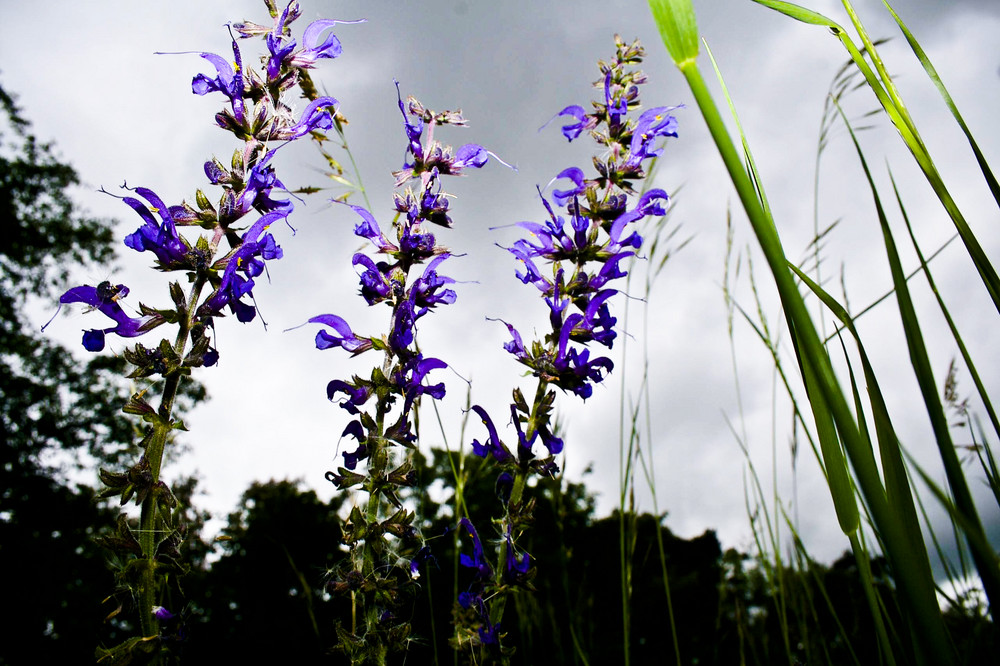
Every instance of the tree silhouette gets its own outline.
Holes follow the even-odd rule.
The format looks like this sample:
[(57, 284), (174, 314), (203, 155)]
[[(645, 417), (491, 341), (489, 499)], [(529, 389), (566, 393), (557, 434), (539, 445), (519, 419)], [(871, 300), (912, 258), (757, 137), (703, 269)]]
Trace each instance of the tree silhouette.
[(86, 454), (99, 459), (112, 458), (129, 446), (132, 429), (116, 414), (126, 396), (114, 378), (121, 366), (116, 359), (101, 357), (82, 363), (68, 350), (40, 335), (37, 323), (27, 321), (23, 309), (33, 295), (54, 304), (70, 265), (106, 266), (113, 256), (111, 227), (108, 221), (82, 217), (75, 210), (68, 193), (79, 181), (73, 168), (55, 159), (50, 145), (37, 142), (11, 96), (0, 89), (4, 120), (0, 135), (0, 224), (5, 238), (0, 243), (0, 520), (0, 566), (9, 613), (5, 622), (5, 635), (18, 638), (0, 645), (0, 664), (30, 653), (36, 659), (79, 661), (92, 655), (102, 618), (99, 603), (112, 579), (90, 537), (112, 521), (112, 514), (97, 504), (91, 489), (68, 482), (66, 472)]
[(197, 619), (192, 622), (184, 663), (218, 663), (222, 661), (301, 664), (332, 663), (329, 649), (336, 643), (335, 620), (351, 619), (344, 603), (329, 599), (324, 590), (328, 572), (338, 566), (347, 552), (342, 550), (339, 512), (344, 500), (339, 496), (329, 503), (321, 502), (314, 491), (303, 491), (291, 480), (252, 484), (242, 496), (238, 509), (230, 514), (221, 542), (222, 556), (205, 572), (192, 576), (187, 585), (199, 589), (196, 595)]
[[(135, 440), (132, 425), (120, 414), (130, 392), (122, 377), (126, 362), (114, 356), (98, 355), (82, 360), (81, 350), (64, 348), (39, 332), (39, 322), (28, 321), (25, 308), (32, 302), (54, 311), (59, 293), (67, 287), (68, 266), (104, 273), (111, 271), (115, 244), (111, 221), (82, 216), (71, 201), (71, 189), (80, 183), (74, 168), (56, 158), (52, 147), (33, 137), (12, 96), (0, 88), (3, 121), (0, 127), (0, 259), (0, 517), (0, 567), (8, 612), (3, 635), (17, 638), (0, 642), (0, 663), (24, 663), (25, 654), (36, 660), (89, 663), (101, 633), (114, 637), (115, 625), (102, 622), (112, 609), (100, 605), (113, 585), (105, 555), (92, 539), (113, 526), (116, 513), (98, 501), (91, 487), (68, 480), (72, 471), (90, 470), (96, 483), (94, 464), (112, 466), (127, 455)], [(203, 388), (190, 383), (181, 406), (187, 408), (205, 396)], [(190, 480), (182, 488), (180, 500), (194, 489)]]

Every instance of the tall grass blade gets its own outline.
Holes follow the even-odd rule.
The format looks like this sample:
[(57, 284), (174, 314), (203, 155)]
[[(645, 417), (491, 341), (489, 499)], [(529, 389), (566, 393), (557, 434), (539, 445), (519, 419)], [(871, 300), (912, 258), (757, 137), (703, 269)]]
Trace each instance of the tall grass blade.
[[(870, 465), (862, 449), (871, 449), (862, 436), (802, 297), (798, 291), (772, 218), (762, 206), (751, 178), (745, 169), (694, 58), (675, 60), (687, 82), (721, 156), (770, 268), (787, 320), (801, 365), (811, 374), (825, 407), (830, 413), (856, 472), (858, 485), (876, 524), (897, 577), (897, 583), (915, 626), (914, 636), (920, 642), (919, 657), (937, 664), (949, 664), (955, 661), (935, 600), (917, 592), (928, 584), (919, 571), (908, 563), (907, 536), (891, 515), (877, 468)], [(673, 0), (669, 3), (650, 1), (657, 23), (672, 22), (673, 18), (656, 9), (667, 4), (694, 13), (690, 0)], [(854, 502), (853, 488), (848, 479), (846, 486), (852, 488), (850, 497), (832, 495), (835, 502)], [(847, 469), (843, 460), (827, 461), (828, 470)], [(677, 47), (667, 41), (672, 32), (659, 25), (668, 50)], [(832, 483), (831, 488), (842, 486)]]
[[(825, 24), (812, 19), (804, 22), (823, 25), (829, 28), (845, 47), (858, 68), (913, 156), (928, 182), (951, 218), (996, 308), (1000, 313), (1000, 278), (944, 183), (931, 157), (907, 111), (871, 40), (848, 0), (842, 0), (879, 74), (873, 72), (860, 49), (856, 46), (842, 27), (827, 18)], [(801, 20), (789, 7), (795, 7), (803, 12), (809, 11), (788, 3), (781, 3), (774, 0), (753, 0), (759, 4), (774, 8), (785, 14)]]
[(937, 88), (956, 121), (967, 138), (973, 151), (980, 168), (997, 203), (1000, 207), (1000, 186), (987, 161), (944, 84), (930, 60), (916, 39), (895, 11), (888, 2), (884, 2), (887, 9), (891, 14), (902, 32), (911, 48), (927, 74)]
[(955, 498), (955, 504), (963, 517), (963, 522), (971, 531), (966, 534), (972, 546), (973, 556), (991, 606), (1000, 601), (1000, 576), (995, 553), (990, 549), (983, 551), (978, 544), (987, 540), (951, 437), (947, 420), (938, 392), (926, 346), (892, 234), (872, 177), (856, 137), (848, 124), (848, 129), (858, 153), (861, 164), (872, 192), (889, 262), (901, 318), (911, 361), (932, 427), (951, 492)]
[(936, 285), (917, 241), (910, 221), (894, 178), (890, 169), (889, 174), (895, 196), (912, 244), (920, 262), (921, 268), (925, 276), (959, 349), (965, 364), (968, 370), (996, 434), (1000, 438), (1000, 421), (990, 399), (987, 391), (968, 350), (946, 305)]

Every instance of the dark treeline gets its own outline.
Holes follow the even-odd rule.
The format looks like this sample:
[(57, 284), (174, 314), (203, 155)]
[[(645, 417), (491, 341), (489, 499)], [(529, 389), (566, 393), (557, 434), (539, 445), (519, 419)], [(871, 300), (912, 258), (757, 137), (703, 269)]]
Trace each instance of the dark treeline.
[[(44, 337), (23, 313), (30, 297), (54, 304), (67, 281), (66, 265), (82, 265), (96, 272), (109, 272), (115, 245), (109, 222), (78, 216), (68, 195), (78, 176), (31, 135), (12, 98), (0, 90), (5, 122), (0, 132), (0, 429), (0, 564), (6, 612), (0, 644), (0, 664), (92, 663), (97, 644), (113, 645), (126, 632), (117, 605), (128, 602), (128, 590), (116, 589), (115, 568), (123, 566), (98, 545), (114, 532), (119, 509), (97, 498), (95, 489), (66, 479), (74, 467), (113, 466), (135, 446), (135, 433), (119, 411), (129, 394), (116, 356), (92, 356), (87, 360)], [(690, 540), (673, 535), (659, 516), (627, 514), (596, 518), (593, 498), (582, 484), (550, 480), (533, 489), (534, 525), (523, 545), (536, 565), (535, 591), (514, 596), (504, 615), (505, 644), (515, 648), (512, 664), (610, 664), (623, 662), (624, 608), (629, 610), (631, 659), (634, 664), (674, 663), (677, 652), (683, 664), (880, 664), (869, 613), (854, 560), (849, 555), (828, 566), (800, 558), (795, 567), (779, 567), (733, 550), (723, 551), (712, 530)], [(220, 540), (207, 544), (202, 527), (207, 515), (192, 508), (193, 480), (172, 484), (187, 522), (184, 560), (191, 568), (162, 603), (180, 614), (185, 639), (179, 647), (185, 664), (236, 663), (337, 664), (337, 628), (351, 630), (351, 597), (329, 594), (329, 584), (345, 566), (341, 521), (350, 508), (346, 494), (324, 504), (315, 493), (287, 480), (252, 484), (231, 516)], [(471, 574), (458, 565), (458, 537), (452, 499), (445, 490), (441, 503), (416, 490), (405, 500), (415, 509), (435, 559), (423, 567), (417, 591), (407, 605), (412, 632), (409, 652), (395, 659), (409, 664), (456, 663), (449, 643), (456, 596), (468, 586)], [(498, 538), (489, 528), (501, 505), (495, 496), (495, 472), (475, 457), (466, 460), (465, 507), (484, 540)], [(996, 654), (991, 623), (975, 607), (948, 611), (953, 637), (967, 664), (991, 663)], [(422, 475), (415, 488), (454, 488), (451, 460), (442, 451), (414, 461)], [(896, 636), (906, 637), (895, 606), (891, 574), (878, 559), (871, 563)], [(672, 632), (660, 551), (661, 541), (674, 616)], [(187, 407), (205, 398), (203, 389), (193, 383), (186, 394)], [(623, 600), (623, 551), (630, 568), (627, 605)]]
[[(878, 664), (880, 659), (857, 567), (849, 553), (829, 566), (813, 562), (779, 571), (731, 548), (724, 552), (712, 530), (690, 540), (677, 537), (653, 515), (625, 515), (631, 526), (631, 659), (636, 664), (673, 663), (675, 658), (656, 533), (661, 532), (682, 664)], [(218, 561), (191, 575), (192, 613), (185, 659), (191, 663), (214, 663), (223, 657), (307, 664), (345, 663), (329, 649), (336, 644), (336, 626), (351, 627), (350, 598), (328, 595), (327, 584), (347, 553), (339, 543), (339, 518), (348, 508), (340, 497), (325, 505), (314, 492), (287, 481), (253, 484), (229, 520)], [(535, 490), (535, 523), (528, 549), (537, 567), (536, 592), (517, 595), (505, 614), (506, 643), (516, 648), (512, 664), (621, 664), (623, 639), (620, 541), (621, 515), (595, 519), (593, 498), (582, 485), (551, 482)], [(422, 528), (437, 560), (422, 577), (418, 595), (412, 599), (412, 641), (409, 653), (398, 657), (397, 663), (453, 663), (450, 626), (457, 593), (465, 589), (471, 575), (457, 564), (450, 502), (435, 503), (424, 496), (417, 513), (427, 518)], [(489, 469), (474, 458), (465, 460), (469, 477), (465, 497), (470, 517), (477, 525), (488, 525), (496, 503)], [(988, 622), (954, 611), (948, 615), (968, 663), (988, 663), (992, 648)], [(444, 452), (436, 451), (426, 465), (421, 485), (452, 480), (452, 469)], [(872, 562), (883, 602), (891, 608), (896, 601), (882, 560)]]

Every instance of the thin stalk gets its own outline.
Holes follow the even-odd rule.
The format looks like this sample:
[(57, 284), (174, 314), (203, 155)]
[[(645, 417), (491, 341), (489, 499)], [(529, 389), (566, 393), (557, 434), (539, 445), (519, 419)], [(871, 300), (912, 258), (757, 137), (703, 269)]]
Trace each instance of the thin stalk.
[[(139, 612), (141, 632), (145, 638), (159, 635), (159, 624), (152, 610), (157, 601), (157, 588), (155, 574), (155, 554), (157, 543), (156, 523), (158, 498), (156, 493), (148, 492), (141, 506), (139, 540), (145, 562), (141, 573), (139, 595), (140, 601)], [(164, 450), (170, 434), (172, 408), (180, 386), (181, 374), (176, 370), (166, 376), (158, 413), (159, 419), (153, 425), (154, 431), (146, 445), (144, 456), (148, 462), (153, 486), (158, 483)], [(181, 318), (174, 344), (174, 350), (178, 358), (183, 358), (201, 292), (205, 284), (205, 277), (199, 276), (195, 281), (188, 296), (185, 316)]]
[[(774, 222), (761, 205), (757, 190), (747, 173), (697, 65), (697, 28), (691, 0), (649, 0), (667, 49), (687, 82), (721, 156), (770, 268), (800, 359), (801, 368), (817, 390), (809, 395), (832, 421), (855, 470), (858, 485), (886, 545), (886, 552), (894, 568), (905, 607), (909, 609), (922, 656), (939, 664), (955, 663), (955, 658), (935, 598), (932, 582), (925, 578), (921, 568), (910, 563), (912, 536), (897, 522), (889, 507), (877, 467), (868, 463), (872, 453), (860, 432), (814, 325), (790, 272)], [(846, 508), (848, 502), (855, 507), (853, 515), (857, 516), (853, 487), (848, 474), (843, 454), (825, 461), (834, 502)], [(858, 523), (842, 522), (841, 526), (846, 535), (858, 529)], [(842, 511), (837, 514), (843, 519), (852, 515)]]

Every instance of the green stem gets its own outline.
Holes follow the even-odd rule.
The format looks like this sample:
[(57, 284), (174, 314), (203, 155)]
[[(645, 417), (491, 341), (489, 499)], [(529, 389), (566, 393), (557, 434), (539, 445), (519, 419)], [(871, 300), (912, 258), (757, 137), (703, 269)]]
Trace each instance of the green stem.
[[(150, 491), (144, 499), (141, 507), (139, 541), (145, 563), (140, 574), (139, 593), (140, 605), (138, 610), (143, 637), (152, 637), (159, 634), (159, 623), (151, 611), (157, 600), (156, 564), (155, 560), (157, 513), (157, 493)], [(153, 427), (154, 431), (147, 444), (144, 455), (149, 466), (152, 486), (158, 483), (164, 450), (170, 434), (172, 409), (180, 386), (181, 374), (178, 368), (166, 376), (158, 412), (159, 418)], [(206, 282), (204, 277), (198, 276), (189, 295), (185, 314), (180, 320), (174, 347), (177, 357), (183, 359), (201, 292)]]
[[(857, 473), (857, 481), (885, 545), (886, 553), (893, 565), (905, 606), (912, 610), (910, 617), (914, 623), (915, 635), (929, 661), (940, 664), (954, 663), (955, 656), (950, 646), (934, 594), (933, 585), (913, 563), (909, 548), (922, 546), (913, 542), (888, 506), (878, 469), (868, 463), (871, 454), (859, 431), (803, 300), (793, 280), (773, 221), (763, 210), (750, 180), (694, 60), (688, 60), (679, 67), (688, 82), (731, 178), (769, 265), (785, 311), (802, 355), (801, 362), (813, 376), (818, 391), (832, 415), (838, 433)], [(840, 460), (826, 460), (827, 470), (833, 488), (833, 474), (846, 474), (846, 465)], [(853, 496), (833, 496), (834, 502), (852, 500)]]

